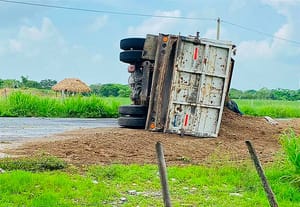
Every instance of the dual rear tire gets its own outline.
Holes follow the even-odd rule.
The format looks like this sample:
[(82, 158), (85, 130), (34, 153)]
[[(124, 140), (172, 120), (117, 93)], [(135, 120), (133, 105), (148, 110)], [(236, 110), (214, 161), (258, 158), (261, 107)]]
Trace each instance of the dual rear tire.
[(125, 38), (120, 41), (120, 48), (125, 51), (120, 52), (120, 56), (119, 57), (120, 61), (126, 63), (134, 65), (142, 62), (143, 49), (145, 41), (145, 38)]
[(119, 109), (120, 116), (118, 119), (118, 124), (123, 127), (132, 128), (145, 128), (147, 111), (147, 107), (143, 105), (130, 105), (126, 106), (120, 106)]
[[(145, 128), (146, 119), (147, 113), (147, 106), (141, 105), (129, 105), (125, 106), (120, 106), (119, 108), (119, 112), (120, 116), (118, 119), (118, 123), (121, 127), (134, 128)], [(127, 63), (131, 65), (135, 65), (137, 68), (143, 62), (142, 55), (143, 55), (143, 51), (145, 40), (145, 38), (125, 38), (127, 39), (122, 39), (120, 42), (120, 47), (123, 51), (120, 54), (119, 58), (121, 62)]]
[(145, 38), (125, 38), (120, 41), (120, 49), (125, 50), (143, 50), (144, 45), (145, 41)]

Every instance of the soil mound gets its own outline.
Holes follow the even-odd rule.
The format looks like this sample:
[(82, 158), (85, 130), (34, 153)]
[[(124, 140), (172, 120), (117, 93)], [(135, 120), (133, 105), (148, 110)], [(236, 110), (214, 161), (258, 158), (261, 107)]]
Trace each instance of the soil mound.
[(119, 163), (128, 164), (135, 163), (139, 164), (156, 163), (155, 143), (159, 141), (163, 144), (166, 161), (168, 165), (195, 164), (206, 163), (213, 157), (214, 159), (238, 161), (249, 159), (249, 155), (245, 144), (245, 140), (251, 140), (260, 158), (264, 162), (271, 162), (280, 148), (278, 141), (279, 136), (286, 128), (293, 128), (298, 134), (300, 127), (300, 119), (287, 120), (281, 121), (276, 125), (271, 125), (263, 118), (238, 115), (228, 110), (225, 110), (223, 116), (220, 132), (218, 138), (198, 138), (187, 136), (181, 137), (175, 134), (167, 134), (142, 130), (121, 128), (102, 128), (88, 129), (68, 132), (49, 137), (46, 141), (42, 141), (27, 143), (16, 149), (7, 151), (8, 154), (23, 155), (30, 155), (44, 153), (48, 153), (62, 158), (71, 163), (80, 165), (95, 164), (104, 164)]

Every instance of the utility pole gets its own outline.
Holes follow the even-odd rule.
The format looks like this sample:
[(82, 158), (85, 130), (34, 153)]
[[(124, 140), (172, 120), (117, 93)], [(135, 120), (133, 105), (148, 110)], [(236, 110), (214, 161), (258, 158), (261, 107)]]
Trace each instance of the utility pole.
[(218, 17), (217, 22), (217, 40), (221, 39), (220, 38), (220, 17)]

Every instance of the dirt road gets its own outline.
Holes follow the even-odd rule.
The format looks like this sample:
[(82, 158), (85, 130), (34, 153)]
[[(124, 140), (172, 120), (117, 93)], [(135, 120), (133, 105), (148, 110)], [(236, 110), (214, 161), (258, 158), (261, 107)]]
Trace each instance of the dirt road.
[(5, 153), (13, 155), (30, 155), (44, 153), (48, 153), (62, 158), (71, 163), (80, 165), (122, 163), (126, 164), (135, 163), (141, 164), (148, 163), (156, 163), (155, 144), (158, 140), (163, 143), (165, 153), (165, 157), (168, 165), (195, 164), (209, 162), (210, 158), (232, 160), (238, 161), (250, 158), (244, 142), (246, 140), (251, 140), (255, 147), (258, 154), (263, 162), (269, 162), (273, 160), (274, 156), (280, 148), (278, 141), (279, 136), (286, 128), (292, 128), (298, 133), (300, 133), (300, 119), (280, 121), (278, 125), (271, 125), (263, 118), (244, 116), (240, 116), (230, 111), (225, 110), (222, 121), (220, 133), (218, 138), (196, 138), (187, 136), (181, 137), (175, 134), (166, 134), (142, 130), (119, 128), (100, 128), (79, 130), (55, 135), (50, 137), (47, 141), (43, 140), (35, 141), (27, 143), (15, 149), (5, 150)]

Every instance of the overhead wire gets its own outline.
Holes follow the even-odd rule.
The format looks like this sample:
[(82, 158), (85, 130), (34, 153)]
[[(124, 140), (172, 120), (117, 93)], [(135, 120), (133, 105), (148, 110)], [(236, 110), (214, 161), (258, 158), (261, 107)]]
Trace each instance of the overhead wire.
[(173, 19), (177, 19), (194, 20), (198, 20), (213, 21), (216, 19), (212, 18), (192, 17), (181, 16), (161, 15), (144, 14), (140, 13), (121, 12), (117, 11), (99, 10), (93, 9), (89, 9), (74, 7), (63, 6), (46, 4), (36, 3), (20, 1), (4, 0), (0, 0), (0, 2), (12, 3), (33, 6), (45, 7), (59, 9), (69, 10), (86, 12), (101, 13), (111, 14), (116, 15), (137, 16), (144, 17), (166, 18)]
[(261, 35), (272, 37), (272, 38), (281, 40), (291, 43), (295, 44), (300, 45), (300, 41), (293, 40), (281, 37), (267, 33), (259, 30), (248, 27), (234, 23), (233, 23), (229, 21), (223, 20), (219, 20), (222, 22), (226, 24), (234, 26), (245, 30), (248, 31), (260, 34)]
[[(219, 19), (217, 18), (195, 17), (180, 16), (162, 15), (154, 15), (150, 14), (134, 13), (128, 12), (114, 11), (104, 10), (90, 9), (74, 7), (63, 6), (38, 3), (20, 1), (6, 0), (0, 0), (0, 2), (19, 4), (30, 6), (46, 7), (49, 8), (60, 9), (78, 11), (84, 12), (101, 13), (116, 15), (131, 16), (147, 17), (160, 18), (176, 19), (189, 20), (193, 20), (212, 21), (216, 21)], [(266, 36), (271, 37), (274, 39), (276, 39), (288, 42), (292, 44), (299, 45), (300, 45), (300, 41), (298, 41), (281, 37), (264, 32), (253, 28), (248, 27), (238, 24), (225, 20), (220, 19), (222, 20), (220, 21), (225, 24), (240, 28), (241, 29), (255, 33)]]

